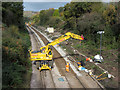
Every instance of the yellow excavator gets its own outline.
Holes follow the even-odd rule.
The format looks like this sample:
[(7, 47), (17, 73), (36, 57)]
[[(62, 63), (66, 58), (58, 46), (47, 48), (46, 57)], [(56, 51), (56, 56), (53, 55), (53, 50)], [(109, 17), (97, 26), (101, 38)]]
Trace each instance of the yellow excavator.
[(25, 22), (26, 25), (30, 27), (35, 23), (32, 22), (28, 22), (30, 23)]
[(83, 40), (84, 40), (84, 39), (83, 35), (80, 36), (76, 34), (69, 32), (68, 32), (64, 35), (63, 35), (60, 37), (56, 39), (50, 43), (49, 43), (45, 46), (41, 47), (39, 51), (37, 51), (29, 50), (30, 56), (31, 61), (35, 61), (35, 63), (37, 67), (38, 70), (40, 71), (44, 69), (49, 69), (50, 71), (53, 66), (53, 57), (52, 48), (53, 46), (62, 42), (70, 38), (79, 39), (80, 41)]

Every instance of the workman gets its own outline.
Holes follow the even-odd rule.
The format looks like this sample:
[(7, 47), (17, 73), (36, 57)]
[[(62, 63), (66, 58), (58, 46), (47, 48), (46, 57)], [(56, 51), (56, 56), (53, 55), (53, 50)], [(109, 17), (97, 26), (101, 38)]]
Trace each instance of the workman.
[(77, 61), (77, 65), (80, 66), (81, 65), (80, 61)]
[(77, 65), (80, 66), (84, 66), (86, 64), (82, 61), (77, 61)]
[(70, 65), (67, 61), (66, 66), (66, 72), (69, 72)]
[(90, 58), (86, 58), (86, 61), (90, 61)]

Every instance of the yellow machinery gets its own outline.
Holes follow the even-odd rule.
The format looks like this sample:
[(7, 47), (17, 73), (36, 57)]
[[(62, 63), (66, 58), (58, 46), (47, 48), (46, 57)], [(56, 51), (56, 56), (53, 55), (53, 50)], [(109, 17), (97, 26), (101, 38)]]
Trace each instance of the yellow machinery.
[(64, 35), (63, 35), (50, 43), (49, 43), (45, 46), (41, 47), (39, 51), (34, 51), (30, 50), (29, 53), (30, 51), (30, 57), (31, 61), (35, 61), (35, 63), (37, 67), (40, 71), (43, 69), (47, 69), (51, 70), (51, 69), (53, 66), (53, 59), (52, 46), (53, 46), (66, 40), (70, 38), (76, 38), (74, 39), (84, 40), (83, 36), (80, 36), (70, 32), (68, 32)]
[(26, 25), (30, 27), (34, 24), (30, 22), (28, 23), (25, 22)]

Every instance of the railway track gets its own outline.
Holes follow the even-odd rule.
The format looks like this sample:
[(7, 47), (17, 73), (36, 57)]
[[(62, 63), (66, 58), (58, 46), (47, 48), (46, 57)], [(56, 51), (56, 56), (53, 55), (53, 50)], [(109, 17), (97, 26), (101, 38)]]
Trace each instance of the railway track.
[[(55, 87), (55, 86), (51, 72), (51, 71), (48, 70), (48, 71), (45, 70), (40, 72), (37, 70), (39, 73), (40, 80), (39, 78), (40, 82), (39, 84), (40, 84), (37, 88), (46, 88), (46, 81), (48, 81), (44, 79), (47, 77), (46, 71), (48, 74), (49, 72), (49, 79), (50, 77), (53, 84), (53, 87), (51, 88)], [(41, 48), (42, 46), (37, 38), (34, 34), (35, 33), (31, 31), (29, 27), (28, 26), (27, 30), (28, 28), (30, 35), (31, 33), (36, 42), (36, 48), (34, 49), (39, 50), (40, 46)], [(36, 87), (33, 86), (32, 88), (36, 88)], [(35, 68), (36, 70), (36, 67)]]
[[(66, 63), (64, 59), (57, 50), (53, 47), (54, 58), (54, 62), (57, 68), (60, 75), (61, 76), (57, 75), (56, 76), (55, 78), (55, 72), (56, 73), (54, 70), (48, 71), (50, 70), (45, 71), (47, 70), (44, 70), (38, 73), (40, 73), (40, 80), (41, 84), (40, 87), (43, 88), (50, 88), (48, 87), (57, 88), (62, 88), (61, 86), (63, 85), (57, 85), (59, 84), (63, 84), (67, 86), (65, 87), (64, 85), (64, 88), (82, 88), (86, 89), (84, 88), (90, 88), (86, 85), (82, 83), (84, 82), (81, 82), (80, 77), (77, 76), (71, 68), (69, 73), (66, 73), (65, 69), (65, 65)], [(33, 28), (29, 28), (28, 26), (29, 31), (31, 32), (33, 33), (34, 34), (35, 31), (40, 38), (41, 38), (45, 45), (47, 45), (47, 44), (49, 41), (41, 34), (36, 30)], [(36, 36), (33, 37), (36, 39), (37, 45), (37, 49), (38, 51), (41, 46), (39, 41), (36, 37)], [(61, 77), (65, 80), (65, 83), (58, 82), (58, 80), (56, 83), (57, 78), (56, 78), (57, 76), (58, 78)], [(49, 81), (49, 83), (48, 82), (46, 78), (48, 78), (52, 81)], [(52, 84), (50, 85), (52, 86), (48, 85), (48, 84)], [(32, 31), (35, 30), (33, 32)]]
[[(66, 79), (68, 83), (70, 88), (74, 87), (75, 86), (71, 86), (69, 79), (68, 80), (67, 76), (71, 76), (73, 74), (70, 75), (66, 74), (66, 72), (64, 68), (63, 70), (63, 66), (65, 66), (65, 62), (63, 58), (62, 57), (54, 47), (53, 49), (53, 53), (55, 53), (55, 56), (58, 55), (56, 56), (61, 57), (58, 63), (57, 57), (55, 57), (54, 56), (55, 59), (54, 60), (56, 64), (59, 69), (59, 71), (61, 74), (61, 75), (65, 76)], [(48, 42), (49, 42), (46, 38), (33, 28), (32, 28), (40, 37), (43, 41), (45, 44), (46, 46)], [(81, 87), (80, 85), (80, 88), (86, 88), (84, 86), (78, 78), (76, 78), (76, 81), (80, 83)], [(74, 73), (71, 69), (71, 73), (73, 73), (74, 75)], [(60, 62), (61, 61), (61, 64), (59, 64)], [(61, 59), (62, 59), (63, 60), (61, 60)], [(64, 63), (63, 64), (63, 62), (64, 62)], [(75, 75), (75, 77), (76, 77), (76, 76)]]

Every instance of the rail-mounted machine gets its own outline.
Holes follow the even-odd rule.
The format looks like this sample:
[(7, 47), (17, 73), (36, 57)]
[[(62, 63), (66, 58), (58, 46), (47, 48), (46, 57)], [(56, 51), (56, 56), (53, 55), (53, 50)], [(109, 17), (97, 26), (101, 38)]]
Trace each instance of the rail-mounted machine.
[(84, 40), (84, 37), (82, 35), (80, 36), (76, 34), (69, 32), (68, 32), (64, 35), (63, 35), (60, 37), (56, 39), (50, 43), (49, 43), (45, 46), (41, 47), (39, 51), (35, 51), (31, 50), (29, 51), (30, 53), (30, 57), (31, 61), (35, 61), (35, 63), (37, 67), (40, 71), (43, 69), (47, 69), (51, 70), (51, 69), (53, 66), (53, 55), (52, 48), (53, 46), (62, 42), (69, 39), (70, 38), (79, 39), (80, 40)]

